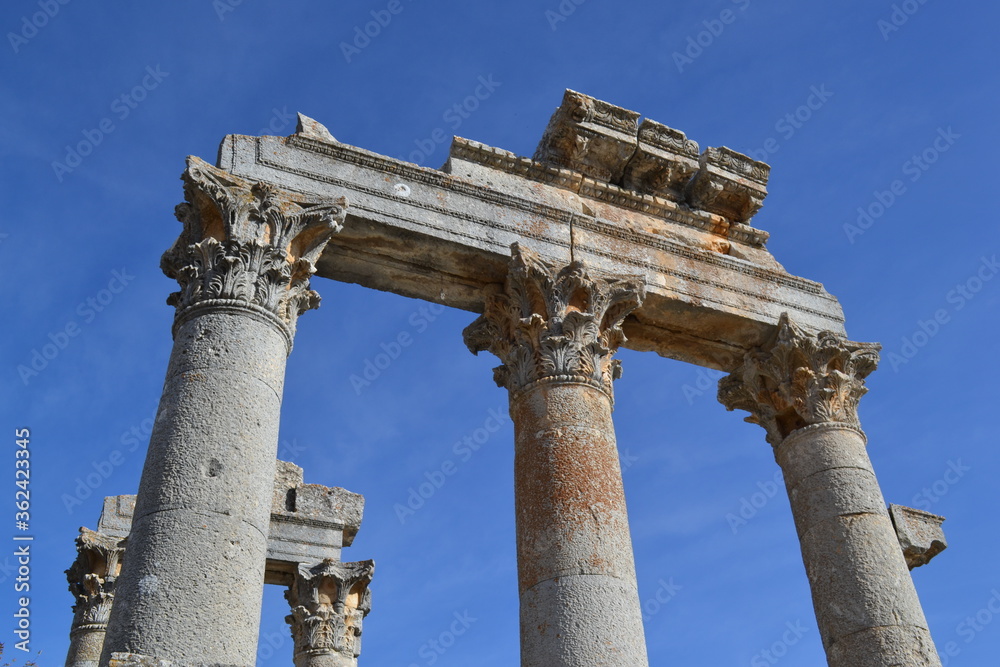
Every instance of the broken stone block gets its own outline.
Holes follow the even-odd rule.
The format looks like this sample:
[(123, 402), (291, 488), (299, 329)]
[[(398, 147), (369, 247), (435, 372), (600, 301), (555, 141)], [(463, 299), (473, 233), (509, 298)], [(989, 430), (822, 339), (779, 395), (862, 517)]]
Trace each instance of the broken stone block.
[(745, 155), (724, 147), (708, 147), (702, 154), (699, 161), (699, 169), (689, 184), (687, 190), (687, 199), (692, 207), (721, 215), (735, 222), (747, 222), (762, 206), (767, 193), (766, 186), (770, 169), (766, 163), (756, 161)]
[(697, 143), (688, 139), (684, 133), (652, 120), (644, 119), (638, 130), (638, 147), (626, 166), (622, 184), (624, 188), (638, 192), (664, 196), (676, 201), (682, 199), (686, 185), (699, 168), (699, 147)]
[(571, 90), (566, 90), (562, 103), (551, 118), (534, 156), (535, 161), (573, 170), (602, 182), (619, 183), (629, 160), (636, 150), (639, 114)]
[(935, 556), (948, 547), (942, 527), (945, 518), (931, 513), (890, 503), (889, 513), (894, 526), (908, 566), (910, 570), (928, 563)]

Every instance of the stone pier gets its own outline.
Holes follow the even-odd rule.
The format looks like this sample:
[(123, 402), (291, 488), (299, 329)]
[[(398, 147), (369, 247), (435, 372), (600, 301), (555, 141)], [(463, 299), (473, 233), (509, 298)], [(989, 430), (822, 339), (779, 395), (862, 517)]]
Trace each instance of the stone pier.
[(514, 246), (505, 290), (487, 301), (485, 313), (465, 331), (465, 342), (474, 353), (488, 349), (504, 362), (493, 374), (498, 385), (508, 389), (515, 434), (515, 494), (522, 667), (578, 667), (584, 665), (635, 667), (648, 664), (627, 512), (612, 417), (612, 381), (620, 375), (620, 363), (611, 357), (625, 338), (620, 327), (624, 318), (641, 304), (644, 292), (641, 280), (592, 276), (578, 261), (560, 269), (543, 262), (534, 252)]
[(166, 275), (177, 279), (182, 289), (168, 300), (175, 306), (174, 345), (143, 471), (125, 560), (109, 624), (101, 665), (107, 665), (113, 653), (188, 664), (250, 665), (254, 662), (262, 594), (285, 365), (299, 314), (317, 306), (320, 298), (308, 286), (318, 256), (345, 219), (345, 203), (304, 198), (235, 177), (192, 157), (184, 174), (186, 202), (176, 209), (185, 230), (161, 262)]
[(773, 341), (746, 356), (743, 365), (719, 383), (719, 399), (728, 408), (750, 411), (747, 421), (763, 426), (784, 475), (822, 639), (830, 667), (938, 667), (941, 663), (930, 635), (901, 546), (870, 462), (857, 413), (859, 399), (867, 392), (863, 380), (877, 367), (879, 345), (852, 342), (832, 333), (809, 334), (783, 315)]

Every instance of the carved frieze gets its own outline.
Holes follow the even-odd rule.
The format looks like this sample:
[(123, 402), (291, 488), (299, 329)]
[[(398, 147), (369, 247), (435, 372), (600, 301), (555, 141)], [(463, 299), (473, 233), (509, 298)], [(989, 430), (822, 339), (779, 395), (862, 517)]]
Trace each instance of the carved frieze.
[(574, 170), (601, 181), (616, 183), (620, 181), (626, 164), (636, 149), (639, 114), (571, 90), (566, 90), (562, 103), (552, 117), (536, 150), (533, 160)]
[(355, 660), (361, 651), (362, 620), (371, 611), (371, 593), (368, 587), (374, 574), (374, 562), (370, 560), (350, 563), (343, 563), (328, 559), (315, 566), (300, 565), (294, 581), (285, 595), (291, 607), (291, 614), (285, 618), (291, 627), (295, 646), (296, 664), (306, 664), (305, 658), (334, 654)]
[(124, 551), (124, 540), (96, 532), (82, 527), (76, 542), (78, 555), (72, 566), (66, 571), (70, 591), (74, 597), (74, 613), (73, 632), (90, 631), (105, 631), (114, 598), (114, 589)]
[(705, 149), (700, 158), (698, 171), (688, 185), (686, 198), (692, 207), (718, 214), (737, 222), (747, 222), (762, 206), (767, 193), (766, 189), (770, 168), (766, 163), (756, 161), (745, 155), (724, 147)]
[(316, 262), (333, 233), (341, 229), (346, 213), (346, 200), (342, 198), (335, 201), (303, 198), (262, 183), (253, 184), (192, 156), (183, 177), (186, 201), (176, 208), (177, 218), (184, 224), (184, 230), (172, 248), (165, 253), (161, 261), (162, 271), (179, 282), (181, 290), (169, 296), (168, 303), (177, 307), (178, 316), (190, 307), (209, 302), (260, 309), (274, 315), (293, 335), (297, 316), (319, 305), (320, 297), (308, 287)]
[(745, 421), (761, 425), (767, 432), (767, 441), (776, 446), (793, 431), (806, 426), (825, 423), (839, 423), (860, 429), (857, 411), (859, 400), (867, 391), (863, 381), (878, 365), (880, 348), (878, 344), (853, 342), (830, 332), (810, 333), (795, 325), (786, 313), (781, 316), (775, 337), (769, 344), (747, 353), (741, 366), (719, 382), (719, 400), (730, 410), (740, 409), (751, 413)]
[(611, 357), (625, 339), (621, 326), (627, 315), (640, 306), (645, 294), (643, 280), (637, 277), (609, 278), (592, 276), (581, 262), (574, 262), (560, 269), (544, 261), (533, 252), (514, 243), (508, 276), (503, 292), (488, 297), (484, 313), (464, 331), (464, 339), (471, 352), (490, 351), (504, 363), (493, 371), (498, 386), (505, 387), (515, 395), (536, 384), (545, 381), (570, 381), (592, 384), (612, 396), (612, 382), (621, 375), (620, 362)]

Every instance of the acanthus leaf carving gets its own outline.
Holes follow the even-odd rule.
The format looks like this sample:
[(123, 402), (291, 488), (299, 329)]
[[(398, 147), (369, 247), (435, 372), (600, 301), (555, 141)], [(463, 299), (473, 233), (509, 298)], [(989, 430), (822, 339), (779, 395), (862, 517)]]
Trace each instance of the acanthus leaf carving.
[(750, 412), (747, 422), (761, 425), (767, 431), (767, 440), (773, 445), (778, 445), (793, 431), (808, 426), (826, 423), (844, 424), (861, 430), (857, 412), (860, 399), (867, 391), (863, 380), (877, 368), (880, 348), (878, 344), (853, 342), (831, 332), (810, 333), (798, 327), (785, 312), (780, 319), (775, 337), (770, 344), (747, 353), (741, 366), (719, 382), (719, 400), (730, 410), (740, 409)]
[(124, 551), (124, 540), (87, 529), (82, 527), (76, 542), (78, 555), (72, 566), (66, 572), (69, 588), (74, 598), (74, 614), (73, 631), (105, 631), (114, 598), (114, 590)]
[(371, 593), (368, 587), (374, 574), (374, 562), (370, 560), (343, 564), (330, 558), (314, 566), (300, 565), (293, 582), (285, 595), (291, 607), (291, 614), (285, 618), (292, 628), (296, 656), (312, 656), (337, 654), (349, 660), (355, 660), (361, 653), (362, 620), (371, 611)]
[(645, 286), (640, 277), (614, 278), (592, 276), (581, 262), (574, 262), (558, 270), (530, 250), (514, 244), (509, 272), (503, 292), (487, 296), (484, 314), (464, 330), (465, 343), (473, 353), (489, 350), (503, 362), (493, 373), (497, 384), (516, 394), (536, 383), (548, 380), (574, 381), (594, 385), (612, 397), (612, 382), (621, 375), (620, 363), (611, 357), (625, 339), (621, 326), (626, 317), (642, 304)]
[(169, 297), (168, 303), (177, 307), (178, 314), (198, 303), (219, 300), (262, 309), (276, 316), (292, 337), (298, 316), (319, 305), (319, 295), (308, 286), (316, 268), (315, 264), (332, 235), (341, 229), (346, 215), (347, 199), (327, 200), (309, 199), (281, 191), (266, 183), (251, 183), (191, 156), (184, 176), (186, 201), (176, 207), (175, 214), (185, 228), (172, 248), (163, 255), (161, 267), (166, 275), (179, 281), (180, 289)]

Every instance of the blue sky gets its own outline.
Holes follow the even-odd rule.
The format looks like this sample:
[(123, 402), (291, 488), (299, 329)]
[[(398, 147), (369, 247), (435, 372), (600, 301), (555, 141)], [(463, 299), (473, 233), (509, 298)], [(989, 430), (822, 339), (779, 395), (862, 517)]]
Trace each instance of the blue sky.
[[(225, 134), (290, 134), (296, 110), (322, 121), (340, 141), (437, 168), (447, 157), (439, 129), (530, 156), (565, 88), (583, 91), (682, 130), (702, 146), (724, 145), (765, 158), (772, 166), (768, 200), (752, 224), (772, 233), (768, 248), (791, 273), (820, 281), (844, 304), (850, 338), (884, 343), (883, 361), (860, 408), (885, 499), (945, 515), (950, 549), (913, 575), (935, 639), (950, 665), (994, 665), (1000, 649), (996, 560), (1000, 537), (993, 528), (1000, 466), (995, 445), (995, 345), (1000, 279), (992, 280), (1000, 243), (991, 186), (998, 146), (995, 29), (1000, 10), (987, 3), (856, 1), (833, 3), (565, 1), (478, 3), (401, 0), (377, 36), (344, 49), (390, 1), (324, 3), (211, 0), (131, 4), (9, 0), (1, 8), (0, 166), (6, 210), (0, 221), (4, 333), (0, 366), (8, 493), (13, 494), (14, 430), (32, 430), (33, 650), (42, 651), (42, 665), (61, 664), (68, 644), (71, 599), (64, 578), (79, 525), (95, 526), (102, 496), (135, 492), (169, 354), (172, 309), (163, 302), (175, 286), (158, 270), (159, 257), (181, 231), (171, 212), (183, 195), (178, 177), (189, 153), (212, 161)], [(305, 468), (307, 482), (341, 486), (367, 496), (366, 519), (345, 560), (375, 558), (374, 609), (365, 623), (363, 665), (509, 666), (517, 663), (517, 609), (512, 496), (512, 431), (509, 421), (471, 456), (459, 457), (453, 446), (506, 408), (506, 396), (490, 379), (495, 358), (467, 353), (460, 332), (475, 316), (388, 294), (316, 279), (324, 306), (302, 317), (289, 366), (282, 414), (281, 453)], [(825, 665), (789, 507), (763, 432), (715, 401), (715, 373), (648, 354), (623, 351), (615, 415), (652, 665)], [(292, 664), (281, 591), (267, 590), (258, 665)], [(415, 340), (371, 385), (356, 392), (349, 379), (403, 331)], [(404, 522), (392, 508), (449, 460), (459, 470)], [(495, 82), (490, 96), (464, 118), (448, 112), (474, 92), (482, 77)], [(36, 376), (17, 369), (52, 340), (66, 343)], [(13, 609), (11, 545), (0, 556), (4, 610)], [(744, 525), (727, 519), (753, 498), (759, 506)], [(78, 484), (94, 470), (109, 471), (95, 490)], [(466, 619), (461, 636), (447, 636), (456, 614)], [(12, 621), (5, 611), (0, 640), (11, 642)]]

